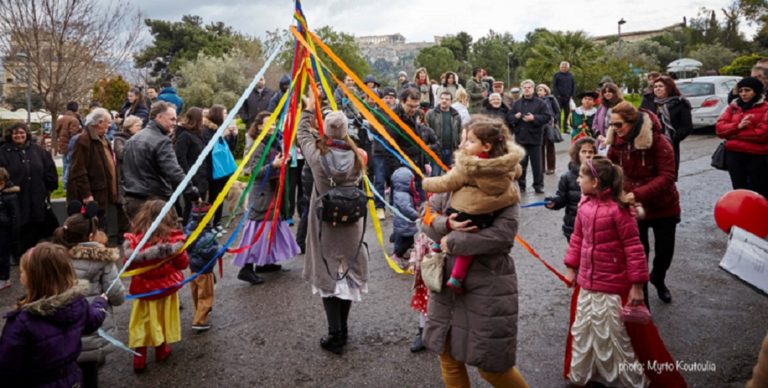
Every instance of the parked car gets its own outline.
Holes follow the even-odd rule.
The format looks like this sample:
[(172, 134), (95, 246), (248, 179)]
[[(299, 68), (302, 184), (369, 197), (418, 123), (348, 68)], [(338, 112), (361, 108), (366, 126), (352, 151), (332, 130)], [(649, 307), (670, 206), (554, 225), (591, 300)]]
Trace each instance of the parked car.
[(728, 105), (728, 96), (738, 82), (743, 77), (735, 76), (705, 76), (701, 77), (680, 80), (676, 81), (677, 86), (681, 93), (691, 103), (692, 109), (692, 120), (694, 128), (714, 126)]

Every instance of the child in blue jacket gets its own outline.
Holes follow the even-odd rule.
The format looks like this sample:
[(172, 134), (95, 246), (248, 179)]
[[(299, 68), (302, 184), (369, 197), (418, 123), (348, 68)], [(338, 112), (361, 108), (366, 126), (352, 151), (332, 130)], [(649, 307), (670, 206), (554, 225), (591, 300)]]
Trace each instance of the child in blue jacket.
[(415, 185), (415, 178), (413, 173), (408, 167), (400, 167), (393, 174), (391, 178), (394, 207), (403, 215), (412, 221), (406, 220), (399, 216), (395, 216), (393, 222), (393, 232), (394, 252), (392, 257), (399, 266), (404, 269), (408, 267), (408, 259), (404, 257), (407, 252), (414, 244), (414, 236), (417, 232), (417, 227), (415, 222), (419, 217), (417, 208), (420, 202), (420, 197)]
[[(216, 238), (216, 233), (210, 225), (206, 225), (203, 231), (193, 244), (187, 250), (191, 272), (200, 274), (190, 284), (194, 310), (193, 316), (192, 329), (201, 332), (209, 330), (211, 326), (208, 319), (214, 300), (214, 292), (215, 276), (213, 272), (214, 264), (204, 268), (216, 255), (221, 247)], [(185, 232), (188, 237), (196, 229), (198, 224), (210, 209), (210, 204), (203, 203), (193, 207)]]

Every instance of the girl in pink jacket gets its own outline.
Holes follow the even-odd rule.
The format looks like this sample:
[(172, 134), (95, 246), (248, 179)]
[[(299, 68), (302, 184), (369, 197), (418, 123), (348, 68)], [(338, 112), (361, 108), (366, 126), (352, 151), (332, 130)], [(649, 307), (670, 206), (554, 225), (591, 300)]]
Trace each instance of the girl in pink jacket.
[(647, 357), (664, 362), (673, 362), (651, 322), (646, 324), (623, 322), (621, 314), (623, 306), (639, 306), (643, 304), (643, 285), (649, 280), (647, 260), (639, 236), (637, 223), (630, 204), (624, 200), (622, 169), (604, 157), (596, 156), (581, 165), (578, 180), (583, 196), (578, 209), (573, 232), (565, 259), (568, 280), (576, 285), (571, 308), (571, 324), (566, 347), (565, 378), (575, 385), (582, 386), (594, 382), (610, 386), (645, 387), (662, 379), (666, 386), (685, 386), (684, 382), (678, 372), (662, 375), (646, 368)]

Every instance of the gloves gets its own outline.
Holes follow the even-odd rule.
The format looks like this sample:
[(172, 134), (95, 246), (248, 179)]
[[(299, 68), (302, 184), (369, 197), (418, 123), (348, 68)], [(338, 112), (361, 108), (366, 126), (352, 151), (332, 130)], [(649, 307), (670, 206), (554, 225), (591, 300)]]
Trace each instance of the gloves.
[(199, 202), (201, 201), (201, 197), (198, 189), (194, 186), (190, 186), (184, 193), (184, 199), (191, 202)]

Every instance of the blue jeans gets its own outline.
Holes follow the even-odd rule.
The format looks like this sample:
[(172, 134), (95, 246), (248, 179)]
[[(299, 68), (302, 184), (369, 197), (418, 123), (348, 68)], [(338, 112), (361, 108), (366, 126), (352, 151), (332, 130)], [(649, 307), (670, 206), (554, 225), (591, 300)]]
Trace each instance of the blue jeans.
[(63, 162), (63, 170), (62, 174), (63, 188), (65, 192), (66, 192), (68, 180), (70, 159), (69, 154), (69, 153), (62, 158)]
[[(445, 166), (450, 167), (453, 163), (453, 155), (454, 151), (450, 149), (442, 149), (438, 155)], [(435, 177), (436, 176), (440, 176), (445, 173), (438, 164), (431, 160), (432, 169), (431, 176)]]
[[(382, 155), (373, 155), (373, 181), (375, 190), (384, 197), (385, 193), (385, 186), (387, 185), (391, 187), (391, 177), (395, 170), (399, 167), (397, 162), (392, 160), (390, 157)], [(384, 204), (382, 200), (377, 197), (374, 198), (376, 209), (384, 208)], [(391, 193), (387, 202), (392, 203), (392, 193)]]

